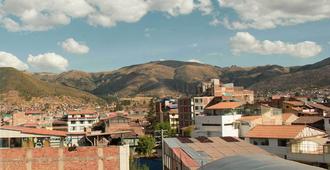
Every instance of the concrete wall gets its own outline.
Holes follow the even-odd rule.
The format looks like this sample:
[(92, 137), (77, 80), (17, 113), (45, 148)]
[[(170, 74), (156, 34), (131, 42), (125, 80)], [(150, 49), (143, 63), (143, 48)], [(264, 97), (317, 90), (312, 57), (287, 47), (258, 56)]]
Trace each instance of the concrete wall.
[(330, 121), (329, 123), (330, 118), (324, 118), (324, 123), (325, 131), (328, 133), (326, 134), (330, 134)]
[(58, 170), (71, 169), (69, 170), (80, 169), (92, 169), (103, 170), (107, 169), (120, 170), (129, 170), (129, 165), (128, 161), (129, 157), (129, 150), (127, 145), (124, 146), (98, 147), (78, 147), (76, 151), (69, 152), (67, 148), (52, 148), (30, 149), (4, 149), (0, 150), (0, 169), (6, 170), (19, 169), (24, 169), (28, 170), (37, 169)]
[[(282, 158), (285, 158), (286, 156), (289, 152), (289, 147), (286, 147), (278, 146), (278, 139), (269, 139), (269, 141), (268, 139), (269, 143), (268, 147), (267, 145), (256, 145), (259, 147), (269, 152), (270, 153), (272, 153)], [(245, 140), (249, 142), (250, 143), (251, 143), (250, 138), (246, 138)]]
[(201, 136), (229, 136), (238, 137), (238, 132), (239, 130), (235, 128), (233, 123), (242, 116), (240, 115), (227, 115), (225, 116), (197, 116), (196, 119), (196, 126), (197, 130), (196, 131), (196, 135), (192, 135), (194, 136), (198, 136), (197, 133)]

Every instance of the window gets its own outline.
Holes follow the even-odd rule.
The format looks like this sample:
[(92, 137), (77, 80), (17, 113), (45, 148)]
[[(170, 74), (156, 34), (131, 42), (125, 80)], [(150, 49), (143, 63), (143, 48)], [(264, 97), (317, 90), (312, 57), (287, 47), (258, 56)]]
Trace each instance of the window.
[(3, 138), (1, 139), (0, 140), (0, 147), (2, 148), (9, 147), (9, 140), (7, 138)]
[(221, 126), (221, 124), (213, 124), (207, 123), (203, 123), (202, 126)]
[(259, 145), (268, 146), (269, 144), (269, 139), (261, 138), (251, 138), (250, 140), (250, 144), (251, 143), (255, 145)]
[(74, 131), (77, 129), (74, 127), (71, 128), (73, 132)]
[(91, 124), (94, 122), (91, 120), (89, 120), (88, 123)]
[(287, 147), (289, 142), (289, 140), (287, 139), (278, 139), (278, 146), (285, 147)]
[(199, 107), (197, 106), (195, 106), (195, 110), (199, 110)]
[(76, 121), (71, 121), (71, 124), (76, 124)]
[(80, 121), (80, 124), (84, 124), (84, 121)]

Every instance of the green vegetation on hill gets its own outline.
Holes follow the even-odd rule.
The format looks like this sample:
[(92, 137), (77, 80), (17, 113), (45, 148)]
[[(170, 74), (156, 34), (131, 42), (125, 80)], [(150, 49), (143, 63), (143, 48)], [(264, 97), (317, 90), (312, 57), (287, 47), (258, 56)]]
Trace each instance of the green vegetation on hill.
[(32, 75), (24, 72), (19, 71), (13, 68), (0, 68), (0, 93), (5, 93), (11, 90), (14, 90), (19, 92), (21, 96), (25, 97), (27, 99), (34, 97), (60, 96), (66, 96), (78, 98), (82, 99), (86, 101), (100, 102), (101, 99), (91, 94), (72, 88), (58, 84), (53, 83), (49, 83), (38, 79)]

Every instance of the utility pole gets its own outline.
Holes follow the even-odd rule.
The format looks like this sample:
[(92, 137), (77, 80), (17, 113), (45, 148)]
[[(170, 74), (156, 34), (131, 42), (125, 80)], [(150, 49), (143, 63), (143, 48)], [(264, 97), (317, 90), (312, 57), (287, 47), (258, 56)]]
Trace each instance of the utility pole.
[(166, 169), (164, 167), (164, 156), (165, 158), (164, 151), (164, 147), (163, 134), (164, 130), (162, 128), (161, 130), (161, 142), (162, 146), (161, 144), (162, 150), (162, 170)]
[[(161, 129), (162, 130), (157, 130), (153, 131), (155, 132), (155, 135), (158, 131), (158, 134), (160, 131), (161, 143), (161, 147), (162, 151), (161, 149), (162, 159), (162, 170), (164, 170), (164, 159), (165, 155), (164, 148), (164, 136), (168, 136), (163, 134), (165, 133), (163, 132), (167, 132), (169, 130), (165, 130)], [(156, 135), (154, 136), (157, 137)]]

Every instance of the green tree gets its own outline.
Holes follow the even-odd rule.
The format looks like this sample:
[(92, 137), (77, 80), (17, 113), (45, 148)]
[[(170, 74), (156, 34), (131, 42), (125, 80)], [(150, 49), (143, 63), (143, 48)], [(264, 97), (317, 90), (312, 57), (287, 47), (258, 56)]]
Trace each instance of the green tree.
[(163, 133), (167, 136), (174, 136), (176, 134), (176, 130), (171, 128), (171, 126), (169, 122), (160, 122), (162, 123), (158, 123), (154, 126), (154, 130), (162, 130), (162, 128), (165, 132)]
[(154, 146), (155, 148), (155, 138), (151, 136), (143, 136), (139, 138), (138, 145), (136, 149), (136, 152), (140, 155), (149, 156), (147, 157), (151, 156), (151, 155), (153, 151)]

